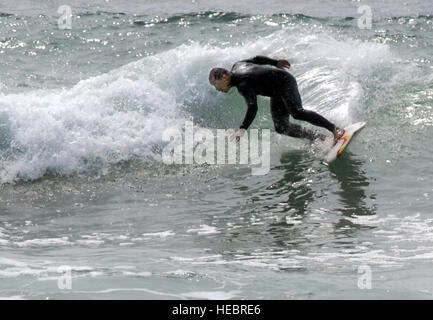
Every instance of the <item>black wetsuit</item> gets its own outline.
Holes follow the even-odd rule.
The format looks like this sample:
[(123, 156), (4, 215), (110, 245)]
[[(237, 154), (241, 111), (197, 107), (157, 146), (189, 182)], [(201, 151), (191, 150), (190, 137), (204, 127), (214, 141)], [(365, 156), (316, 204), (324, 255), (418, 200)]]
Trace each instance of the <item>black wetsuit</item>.
[(314, 139), (318, 136), (314, 131), (306, 129), (298, 125), (289, 122), (289, 115), (292, 115), (294, 119), (303, 120), (317, 126), (323, 127), (333, 132), (336, 126), (320, 115), (312, 111), (304, 110), (303, 107), (296, 80), (291, 74), (284, 70), (271, 67), (264, 65), (277, 66), (277, 60), (262, 56), (257, 56), (251, 59), (240, 61), (234, 64), (231, 70), (231, 85), (237, 87), (240, 94), (244, 97), (248, 107), (244, 120), (240, 128), (247, 129), (255, 118), (257, 111), (257, 95), (267, 96), (271, 98), (270, 103), (271, 113), (276, 132), (294, 137)]

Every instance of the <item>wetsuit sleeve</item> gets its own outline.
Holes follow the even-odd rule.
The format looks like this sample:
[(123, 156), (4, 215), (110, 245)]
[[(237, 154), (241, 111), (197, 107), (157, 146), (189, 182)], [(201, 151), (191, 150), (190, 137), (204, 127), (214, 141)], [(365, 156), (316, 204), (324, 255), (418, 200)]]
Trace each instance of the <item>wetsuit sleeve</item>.
[(256, 56), (254, 57), (246, 60), (242, 60), (243, 62), (247, 62), (256, 64), (261, 65), (268, 65), (277, 66), (278, 60), (274, 59), (264, 56)]
[(247, 111), (243, 121), (239, 129), (243, 129), (247, 130), (253, 121), (256, 115), (258, 109), (257, 102), (257, 97), (254, 91), (251, 89), (247, 87), (241, 86), (238, 90), (244, 98), (247, 104)]

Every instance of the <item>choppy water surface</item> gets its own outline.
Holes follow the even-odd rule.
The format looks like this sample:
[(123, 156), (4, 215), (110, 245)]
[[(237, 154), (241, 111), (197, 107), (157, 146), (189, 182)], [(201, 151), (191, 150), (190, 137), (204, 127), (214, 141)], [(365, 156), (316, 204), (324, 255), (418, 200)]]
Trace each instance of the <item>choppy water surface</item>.
[[(429, 1), (399, 2), (369, 1), (373, 14), (372, 29), (361, 30), (357, 24), (359, 2), (308, 1), (302, 4), (272, 1), (264, 8), (259, 2), (210, 4), (203, 1), (183, 3), (167, 1), (157, 5), (146, 2), (70, 2), (73, 13), (71, 30), (60, 30), (57, 24), (59, 3), (30, 1), (1, 3), (0, 11), (0, 297), (32, 299), (191, 299), (239, 299), (432, 298), (433, 219), (432, 119), (433, 94), (432, 73), (433, 18)], [(361, 120), (369, 123), (341, 159), (329, 167), (321, 161), (321, 146), (271, 134), (271, 169), (266, 176), (252, 176), (250, 167), (239, 165), (166, 165), (161, 161), (162, 135), (167, 127), (182, 128), (186, 120), (194, 120), (195, 125), (209, 129), (238, 127), (246, 110), (242, 99), (235, 90), (224, 96), (208, 85), (208, 70), (214, 66), (230, 67), (235, 61), (257, 54), (289, 58), (300, 88), (305, 108), (316, 110), (342, 126)], [(259, 98), (259, 112), (252, 128), (273, 128), (267, 98)], [(358, 286), (360, 265), (371, 269), (373, 289), (361, 290)], [(71, 267), (72, 288), (63, 290), (58, 287), (59, 266)]]

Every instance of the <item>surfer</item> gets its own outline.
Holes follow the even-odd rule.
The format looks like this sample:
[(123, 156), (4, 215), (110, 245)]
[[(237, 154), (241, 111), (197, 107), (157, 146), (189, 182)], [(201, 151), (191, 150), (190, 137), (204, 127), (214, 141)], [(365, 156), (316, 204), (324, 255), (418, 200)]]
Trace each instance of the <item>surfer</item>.
[[(253, 58), (240, 61), (235, 63), (230, 71), (223, 68), (212, 68), (209, 74), (209, 82), (219, 91), (224, 92), (228, 92), (231, 87), (236, 87), (247, 103), (247, 111), (243, 121), (239, 129), (235, 131), (234, 136), (238, 140), (248, 128), (256, 116), (257, 110), (257, 95), (270, 97), (270, 109), (276, 132), (287, 135), (292, 137), (314, 139), (319, 138), (324, 140), (326, 135), (320, 134), (289, 121), (289, 115), (292, 115), (294, 119), (306, 121), (314, 125), (325, 128), (333, 133), (335, 143), (344, 134), (344, 130), (338, 127), (320, 115), (315, 112), (303, 109), (301, 99), (296, 80), (290, 73), (281, 69), (286, 68), (290, 68), (290, 64), (287, 60), (283, 59), (276, 60), (265, 56), (257, 56)], [(274, 68), (268, 66), (274, 66)]]

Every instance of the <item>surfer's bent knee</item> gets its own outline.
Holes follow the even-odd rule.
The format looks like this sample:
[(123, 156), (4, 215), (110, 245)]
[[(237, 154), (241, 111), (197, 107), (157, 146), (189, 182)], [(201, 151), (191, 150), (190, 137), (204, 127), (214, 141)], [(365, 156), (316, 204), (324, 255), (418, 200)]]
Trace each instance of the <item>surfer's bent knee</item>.
[(299, 120), (305, 120), (306, 118), (306, 111), (301, 107), (294, 107), (296, 108), (292, 108), (291, 113), (294, 119)]

